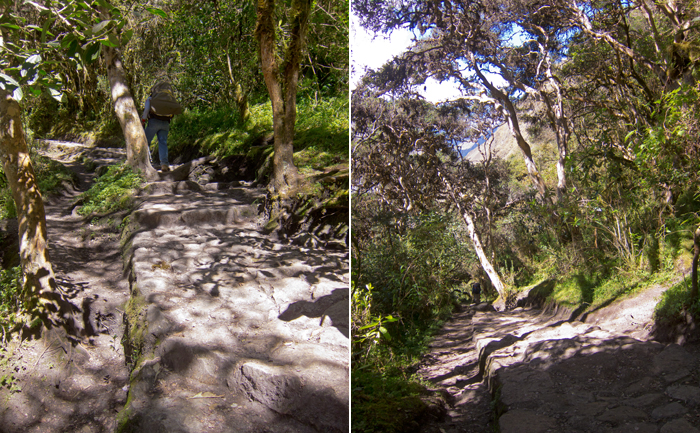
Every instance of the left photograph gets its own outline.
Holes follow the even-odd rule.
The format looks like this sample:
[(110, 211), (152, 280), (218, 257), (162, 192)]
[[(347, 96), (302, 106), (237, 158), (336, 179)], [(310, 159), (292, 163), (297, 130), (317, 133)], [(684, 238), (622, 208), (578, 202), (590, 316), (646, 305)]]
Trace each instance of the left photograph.
[(207, 432), (350, 432), (349, 249), (349, 2), (335, 0), (275, 2), (169, 0), (136, 4), (105, 0), (87, 1), (48, 0), (6, 3), (0, 23), (0, 357), (0, 433)]

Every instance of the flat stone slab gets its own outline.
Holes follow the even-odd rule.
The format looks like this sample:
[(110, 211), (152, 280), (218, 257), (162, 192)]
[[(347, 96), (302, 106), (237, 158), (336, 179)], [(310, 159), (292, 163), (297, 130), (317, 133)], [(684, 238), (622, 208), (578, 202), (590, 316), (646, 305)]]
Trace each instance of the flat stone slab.
[(535, 412), (523, 410), (514, 410), (506, 413), (499, 418), (500, 433), (545, 433), (561, 431), (556, 420), (545, 415), (538, 414)]
[(121, 413), (120, 423), (140, 431), (197, 432), (206, 431), (229, 432), (345, 432), (349, 431), (349, 283), (347, 251), (307, 248), (274, 240), (262, 232), (261, 221), (253, 202), (261, 199), (263, 191), (232, 186), (228, 189), (170, 195), (165, 187), (159, 187), (160, 195), (148, 196), (135, 213), (129, 260), (132, 301), (127, 311), (132, 368), (128, 405)]
[[(473, 321), (475, 338), (484, 379), (492, 393), (498, 396), (498, 407), (505, 411), (498, 422), (502, 432), (538, 431), (597, 432), (677, 431), (700, 428), (700, 420), (690, 414), (700, 404), (700, 388), (691, 379), (700, 373), (696, 356), (676, 344), (665, 345), (655, 342), (638, 340), (625, 335), (616, 335), (611, 328), (578, 322), (557, 321), (554, 317), (542, 316), (538, 311), (519, 310), (513, 312), (475, 313)], [(523, 420), (532, 418), (529, 426)]]

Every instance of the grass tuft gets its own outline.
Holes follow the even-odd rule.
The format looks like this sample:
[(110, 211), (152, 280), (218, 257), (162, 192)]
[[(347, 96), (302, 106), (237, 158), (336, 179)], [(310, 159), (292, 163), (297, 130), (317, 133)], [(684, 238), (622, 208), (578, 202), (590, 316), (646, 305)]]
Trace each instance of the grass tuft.
[(144, 183), (144, 178), (140, 175), (132, 171), (131, 167), (124, 163), (110, 166), (105, 174), (99, 178), (95, 184), (87, 191), (81, 195), (82, 204), (78, 209), (78, 213), (83, 216), (106, 214), (115, 211), (131, 209), (134, 203), (134, 196), (136, 192)]

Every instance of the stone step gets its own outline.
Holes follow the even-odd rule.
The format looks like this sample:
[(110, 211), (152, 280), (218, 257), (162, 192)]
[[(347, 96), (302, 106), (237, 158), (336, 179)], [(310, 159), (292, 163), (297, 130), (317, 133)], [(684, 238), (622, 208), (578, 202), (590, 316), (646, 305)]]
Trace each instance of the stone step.
[[(142, 215), (135, 221), (153, 227), (133, 233), (129, 255), (133, 299), (127, 309), (128, 340), (131, 344), (130, 358), (134, 364), (127, 407), (122, 411), (123, 423), (131, 425), (136, 431), (237, 432), (275, 431), (286, 432), (343, 432), (348, 430), (349, 386), (348, 368), (349, 336), (347, 262), (344, 253), (302, 248), (270, 239), (260, 232), (254, 220), (229, 220), (228, 209), (252, 207), (252, 200), (245, 202), (243, 192), (209, 194), (190, 193), (198, 200), (196, 204), (189, 196), (151, 196), (138, 208)], [(175, 203), (182, 208), (181, 212), (166, 208)], [(205, 221), (198, 211), (215, 216)]]
[(688, 417), (690, 413), (699, 415), (700, 389), (696, 378), (700, 376), (699, 360), (680, 346), (640, 340), (581, 322), (562, 322), (534, 311), (520, 311), (509, 313), (476, 313), (473, 319), (475, 345), (479, 358), (480, 371), (489, 390), (497, 399), (498, 425), (501, 433), (588, 432), (699, 432), (700, 421), (696, 415)]

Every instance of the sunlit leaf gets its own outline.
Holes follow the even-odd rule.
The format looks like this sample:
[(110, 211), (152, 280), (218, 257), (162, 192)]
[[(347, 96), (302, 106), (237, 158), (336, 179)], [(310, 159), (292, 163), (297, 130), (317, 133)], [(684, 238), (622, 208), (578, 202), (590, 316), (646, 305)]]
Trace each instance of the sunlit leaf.
[(70, 44), (76, 40), (76, 36), (72, 33), (68, 33), (61, 41), (61, 48), (66, 49), (70, 46)]
[(64, 93), (59, 90), (55, 88), (49, 88), (49, 91), (52, 98), (59, 102), (63, 101)]
[(37, 3), (33, 1), (25, 1), (25, 4), (29, 4), (41, 11), (48, 11), (49, 9), (44, 6)]
[(19, 87), (19, 83), (13, 78), (3, 73), (0, 73), (0, 80), (1, 80), (5, 83), (12, 85), (10, 86), (15, 86)]
[(155, 15), (157, 15), (164, 18), (167, 18), (167, 13), (164, 11), (158, 8), (146, 8), (147, 11)]
[(112, 23), (112, 20), (105, 20), (92, 27), (92, 30), (93, 34), (98, 34), (102, 31), (111, 23)]
[(42, 58), (40, 54), (36, 54), (32, 55), (25, 60), (25, 63), (35, 65), (41, 62)]

